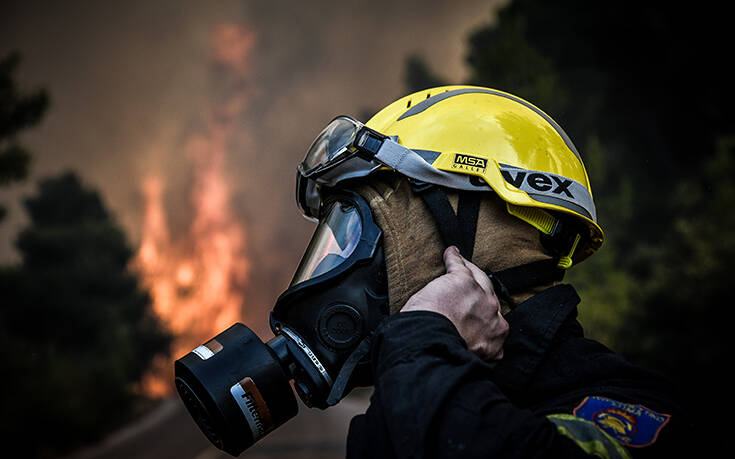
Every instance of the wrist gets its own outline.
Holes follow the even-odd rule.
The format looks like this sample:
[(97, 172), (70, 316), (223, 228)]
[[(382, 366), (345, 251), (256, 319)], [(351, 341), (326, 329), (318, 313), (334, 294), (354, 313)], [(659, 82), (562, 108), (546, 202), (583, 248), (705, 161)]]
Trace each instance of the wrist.
[(457, 317), (455, 317), (454, 310), (450, 308), (443, 307), (432, 303), (427, 303), (409, 302), (400, 311), (400, 313), (426, 312), (436, 314), (441, 316), (450, 322), (451, 322), (455, 329), (459, 330)]
[(376, 365), (375, 372), (376, 376), (400, 361), (409, 360), (415, 355), (425, 353), (427, 348), (436, 347), (437, 343), (442, 347), (456, 349), (467, 349), (466, 343), (452, 322), (445, 316), (437, 312), (425, 310), (416, 310), (399, 313), (392, 315), (382, 322), (375, 332), (372, 351), (374, 357), (373, 364)]

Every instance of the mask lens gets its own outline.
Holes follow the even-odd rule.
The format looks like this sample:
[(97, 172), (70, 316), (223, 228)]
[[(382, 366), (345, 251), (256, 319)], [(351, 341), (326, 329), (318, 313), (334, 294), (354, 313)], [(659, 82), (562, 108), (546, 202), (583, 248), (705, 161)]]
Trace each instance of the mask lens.
[(362, 232), (362, 225), (359, 213), (355, 207), (349, 204), (338, 202), (334, 202), (320, 222), (290, 286), (295, 285), (325, 273), (334, 269), (346, 261), (358, 245)]
[(344, 117), (338, 117), (329, 124), (319, 135), (310, 147), (302, 164), (303, 173), (308, 175), (315, 170), (331, 163), (338, 161), (343, 154), (347, 152), (355, 137), (358, 129), (358, 124), (350, 118)]

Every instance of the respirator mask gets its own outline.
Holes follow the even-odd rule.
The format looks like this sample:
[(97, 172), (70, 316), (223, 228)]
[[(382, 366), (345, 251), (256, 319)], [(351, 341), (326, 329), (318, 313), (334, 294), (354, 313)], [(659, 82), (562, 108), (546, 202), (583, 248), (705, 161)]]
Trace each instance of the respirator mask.
[(278, 299), (270, 316), (270, 327), (275, 336), (265, 344), (245, 325), (237, 323), (175, 362), (175, 386), (186, 407), (208, 439), (218, 448), (236, 456), (265, 435), (296, 415), (298, 408), (292, 387), (307, 406), (324, 409), (338, 402), (355, 387), (372, 385), (369, 351), (371, 333), (388, 313), (387, 283), (380, 228), (375, 224), (368, 203), (356, 193), (345, 191), (331, 193), (322, 203), (317, 228), (289, 287)]

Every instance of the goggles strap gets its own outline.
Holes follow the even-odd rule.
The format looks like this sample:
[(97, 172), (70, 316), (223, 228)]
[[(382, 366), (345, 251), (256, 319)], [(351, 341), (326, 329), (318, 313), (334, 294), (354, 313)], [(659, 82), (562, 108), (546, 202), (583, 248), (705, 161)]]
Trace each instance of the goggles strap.
[(491, 187), (484, 183), (478, 183), (470, 180), (470, 176), (445, 171), (435, 168), (418, 153), (388, 138), (384, 140), (374, 157), (379, 163), (397, 171), (415, 182), (427, 184), (439, 183), (448, 188), (463, 190), (492, 191)]

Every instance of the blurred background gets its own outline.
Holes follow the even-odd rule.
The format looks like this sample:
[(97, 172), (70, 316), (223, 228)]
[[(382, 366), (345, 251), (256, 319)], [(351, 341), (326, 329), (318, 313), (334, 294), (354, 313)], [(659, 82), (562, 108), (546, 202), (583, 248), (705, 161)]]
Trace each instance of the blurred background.
[[(518, 0), (282, 2), (238, 1), (25, 2), (7, 1), (0, 6), (0, 293), (1, 433), (7, 457), (74, 458), (160, 457), (220, 458), (172, 395), (170, 362), (238, 320), (268, 338), (267, 315), (278, 295), (286, 288), (314, 228), (299, 215), (293, 197), (295, 167), (320, 129), (336, 114), (348, 114), (366, 121), (375, 111), (409, 92), (441, 84), (473, 83), (512, 92), (541, 107), (567, 130), (586, 162), (606, 240), (602, 250), (566, 275), (582, 296), (580, 318), (587, 333), (637, 363), (663, 372), (681, 392), (681, 400), (707, 437), (717, 434), (726, 385), (719, 369), (729, 358), (727, 309), (735, 248), (735, 175), (732, 73), (726, 65), (731, 43), (724, 13), (700, 4)], [(299, 416), (244, 453), (243, 457), (342, 457), (349, 418), (367, 408), (369, 390), (362, 390), (326, 412), (301, 407)]]

